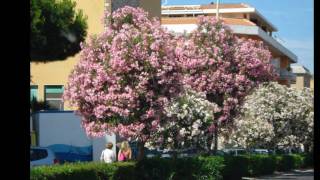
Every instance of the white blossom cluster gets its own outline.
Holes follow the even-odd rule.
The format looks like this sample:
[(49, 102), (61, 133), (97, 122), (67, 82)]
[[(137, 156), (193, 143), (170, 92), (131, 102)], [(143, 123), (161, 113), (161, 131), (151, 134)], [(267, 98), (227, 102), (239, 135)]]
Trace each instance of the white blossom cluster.
[(207, 139), (210, 133), (208, 131), (209, 126), (214, 122), (214, 113), (220, 111), (217, 105), (206, 100), (205, 94), (196, 92), (189, 89), (187, 89), (184, 94), (178, 97), (167, 106), (165, 110), (167, 117), (167, 121), (165, 121), (165, 124), (161, 124), (161, 127), (158, 132), (158, 136), (162, 140), (161, 144), (164, 148), (173, 149), (180, 149), (193, 147), (204, 148), (206, 147)]
[(313, 91), (307, 88), (300, 90), (286, 87), (275, 82), (270, 82), (272, 83), (262, 85), (251, 94), (247, 96), (241, 110), (240, 116), (234, 121), (232, 135), (223, 143), (232, 144), (248, 148), (253, 147), (259, 147), (272, 148), (276, 147), (280, 148), (293, 147), (299, 147), (299, 144), (313, 146), (313, 120), (314, 116)]

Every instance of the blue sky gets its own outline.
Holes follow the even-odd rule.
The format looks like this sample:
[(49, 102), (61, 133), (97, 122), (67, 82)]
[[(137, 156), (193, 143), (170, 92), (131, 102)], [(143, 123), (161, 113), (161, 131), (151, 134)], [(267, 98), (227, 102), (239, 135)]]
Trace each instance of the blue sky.
[[(282, 40), (283, 40), (282, 44), (298, 56), (298, 64), (301, 64), (308, 68), (313, 74), (314, 70), (314, 49), (313, 45), (314, 41), (314, 35), (313, 0), (246, 0), (220, 0), (220, 3), (246, 3), (254, 7), (265, 17), (274, 25), (277, 27), (278, 31), (279, 32), (273, 33)], [(207, 4), (211, 2), (216, 2), (216, 0), (167, 0), (167, 5), (188, 4)], [(163, 3), (166, 0), (162, 0)]]

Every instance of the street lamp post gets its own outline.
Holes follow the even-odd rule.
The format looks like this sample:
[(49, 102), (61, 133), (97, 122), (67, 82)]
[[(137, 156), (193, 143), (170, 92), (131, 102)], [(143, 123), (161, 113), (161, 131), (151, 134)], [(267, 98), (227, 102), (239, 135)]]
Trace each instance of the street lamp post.
[(219, 19), (219, 0), (217, 0), (216, 5), (216, 19)]

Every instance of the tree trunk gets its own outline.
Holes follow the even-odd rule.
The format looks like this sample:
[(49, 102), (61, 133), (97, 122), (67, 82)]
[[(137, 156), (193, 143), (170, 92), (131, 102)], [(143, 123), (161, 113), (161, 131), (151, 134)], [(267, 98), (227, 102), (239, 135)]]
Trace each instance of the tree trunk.
[(218, 124), (216, 123), (214, 123), (215, 127), (213, 141), (214, 141), (213, 154), (216, 154), (217, 153), (218, 145)]
[(214, 133), (214, 144), (215, 142), (214, 147), (214, 152), (216, 155), (218, 148), (218, 129), (216, 125), (216, 129)]
[(304, 151), (305, 153), (309, 153), (310, 152), (309, 149), (310, 149), (308, 144), (304, 144)]
[(173, 151), (172, 153), (172, 157), (174, 161), (176, 161), (178, 156), (178, 152), (177, 151)]
[(144, 157), (144, 144), (146, 143), (142, 142), (138, 142), (137, 146), (138, 144), (138, 155), (137, 160), (139, 161), (143, 159)]
[(208, 138), (206, 142), (206, 153), (210, 154), (212, 150), (213, 138), (213, 134), (212, 136), (208, 136)]

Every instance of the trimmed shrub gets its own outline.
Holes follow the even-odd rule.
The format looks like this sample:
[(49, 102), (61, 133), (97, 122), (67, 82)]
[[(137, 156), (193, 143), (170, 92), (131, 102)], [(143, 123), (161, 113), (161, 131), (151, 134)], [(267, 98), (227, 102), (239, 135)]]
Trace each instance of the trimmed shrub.
[(249, 176), (253, 176), (262, 175), (271, 174), (275, 171), (276, 167), (276, 163), (275, 159), (268, 155), (250, 155), (252, 156), (247, 156), (247, 157), (249, 160), (248, 172)]
[(155, 180), (166, 179), (177, 180), (181, 179), (190, 180), (203, 179), (218, 180), (223, 178), (221, 173), (223, 169), (224, 165), (223, 161), (223, 157), (192, 157), (194, 158), (189, 158), (167, 159), (157, 158), (145, 159), (137, 163), (136, 171), (137, 173), (137, 178), (143, 180), (147, 180), (151, 179)]
[(137, 177), (138, 177), (142, 180), (146, 180), (151, 179), (156, 180), (165, 179), (169, 179), (170, 176), (173, 172), (173, 165), (170, 161), (170, 159), (154, 158), (150, 158), (152, 159), (144, 159), (137, 163), (136, 168)]
[(244, 176), (248, 176), (249, 173), (248, 172), (249, 161), (247, 157), (245, 156), (226, 156), (224, 157), (225, 163), (225, 167), (223, 170), (223, 179), (237, 180)]
[(303, 166), (302, 167), (304, 168), (309, 167), (313, 167), (313, 153), (307, 153), (309, 154), (304, 154), (302, 155), (304, 159), (303, 160)]
[(218, 180), (223, 179), (223, 175), (222, 172), (225, 167), (224, 160), (224, 158), (222, 157), (214, 157), (210, 156), (212, 157), (199, 157), (199, 160), (197, 165), (195, 162), (195, 166), (196, 165), (194, 169), (197, 169), (197, 172), (194, 174), (196, 179), (199, 180), (214, 180), (214, 179)]
[(129, 179), (126, 177), (134, 177), (134, 171), (135, 163), (131, 162), (119, 163), (108, 164), (100, 163), (95, 163), (91, 162), (89, 163), (70, 163), (62, 165), (45, 166), (32, 168), (31, 170), (30, 177), (31, 180), (89, 180), (96, 180), (120, 179)]
[(291, 155), (293, 159), (293, 169), (298, 168), (302, 168), (303, 166), (304, 160), (304, 156), (299, 154), (293, 154)]
[(313, 157), (310, 157), (310, 155), (296, 154), (291, 154), (289, 155), (277, 155), (273, 156), (276, 162), (276, 170), (279, 171), (288, 171), (296, 168), (309, 167), (313, 166), (312, 163)]
[(204, 157), (200, 156), (191, 158), (166, 159), (162, 158), (157, 158), (145, 159), (139, 162), (119, 162), (108, 164), (94, 162), (78, 163), (70, 163), (59, 165), (36, 167), (31, 169), (30, 179), (33, 180), (113, 180), (178, 180), (219, 180), (223, 179), (228, 180), (235, 180), (240, 179), (245, 176), (257, 176), (271, 174), (276, 170), (281, 171), (287, 171), (295, 168), (308, 167), (313, 166), (313, 158), (312, 154), (294, 154), (290, 155), (253, 155), (231, 156), (212, 156)]

